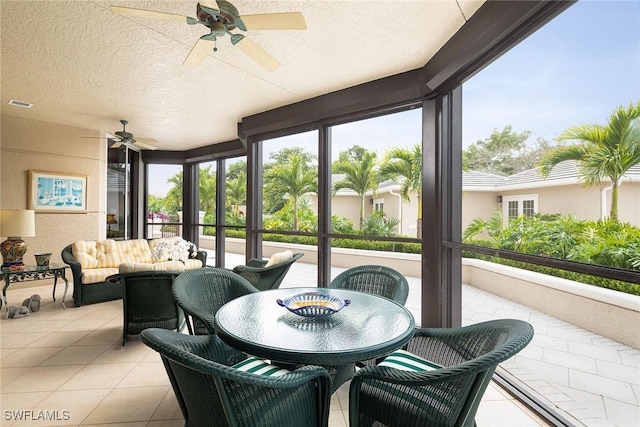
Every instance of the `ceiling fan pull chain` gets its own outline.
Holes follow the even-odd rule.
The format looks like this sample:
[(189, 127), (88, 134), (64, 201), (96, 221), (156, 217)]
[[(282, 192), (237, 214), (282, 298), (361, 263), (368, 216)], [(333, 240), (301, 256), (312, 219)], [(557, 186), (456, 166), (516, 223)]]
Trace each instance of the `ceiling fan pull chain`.
[(218, 48), (217, 50), (217, 40), (218, 39), (214, 40), (214, 44), (213, 51), (216, 52), (217, 52)]

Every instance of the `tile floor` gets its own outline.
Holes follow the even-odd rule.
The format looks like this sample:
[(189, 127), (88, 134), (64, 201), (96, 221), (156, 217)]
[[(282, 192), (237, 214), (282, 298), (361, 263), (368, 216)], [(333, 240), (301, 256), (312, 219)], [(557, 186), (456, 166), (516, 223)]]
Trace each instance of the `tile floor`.
[[(58, 288), (58, 301), (52, 302), (51, 285), (28, 287), (18, 284), (11, 287), (8, 292), (9, 304), (16, 304), (35, 293), (42, 295), (42, 309), (26, 318), (0, 320), (0, 405), (2, 426), (81, 426), (90, 425), (168, 427), (183, 425), (183, 420), (168, 379), (158, 355), (141, 343), (137, 337), (131, 337), (124, 348), (120, 345), (122, 313), (121, 300), (75, 308), (71, 303), (63, 310), (60, 301), (62, 290)], [(546, 425), (497, 387), (493, 386), (487, 391), (478, 415), (479, 426), (536, 426)], [(330, 427), (348, 426), (348, 383), (331, 397)]]
[[(593, 427), (640, 427), (640, 350), (629, 347), (545, 314), (528, 307), (463, 284), (462, 290), (463, 308), (463, 325), (499, 318), (515, 318), (527, 321), (534, 326), (535, 336), (531, 343), (522, 351), (501, 365), (524, 382), (531, 393), (562, 417), (568, 424)], [(304, 283), (314, 286), (317, 275), (315, 265), (298, 262), (293, 265), (282, 286), (299, 286)], [(409, 299), (405, 305), (414, 315), (415, 319), (420, 319), (421, 284), (419, 278), (407, 277), (410, 287)], [(507, 412), (488, 411), (478, 415), (479, 426), (500, 423), (500, 417), (495, 414)], [(244, 258), (227, 253), (227, 265), (238, 265)], [(332, 278), (344, 269), (333, 268)], [(490, 406), (485, 402), (483, 408)]]

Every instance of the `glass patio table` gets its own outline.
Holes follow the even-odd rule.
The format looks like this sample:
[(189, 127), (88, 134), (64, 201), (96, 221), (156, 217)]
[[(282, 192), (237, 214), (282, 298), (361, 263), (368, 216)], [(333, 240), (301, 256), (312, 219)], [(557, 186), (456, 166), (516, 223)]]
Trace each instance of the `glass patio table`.
[[(249, 294), (232, 300), (219, 309), (215, 316), (216, 333), (229, 345), (249, 354), (278, 362), (326, 366), (339, 366), (384, 356), (403, 346), (413, 336), (415, 324), (412, 314), (403, 306), (389, 299), (357, 291), (321, 288), (284, 288)], [(342, 299), (349, 299), (350, 303), (338, 312), (327, 317), (309, 318), (297, 315), (278, 305), (277, 300), (282, 300), (304, 292), (318, 292)]]

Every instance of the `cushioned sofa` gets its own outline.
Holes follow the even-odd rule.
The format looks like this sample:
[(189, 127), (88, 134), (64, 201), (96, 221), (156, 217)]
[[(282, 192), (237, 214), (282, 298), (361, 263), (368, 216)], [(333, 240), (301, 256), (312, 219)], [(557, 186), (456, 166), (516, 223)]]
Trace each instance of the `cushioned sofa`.
[(115, 274), (139, 271), (182, 271), (200, 268), (206, 265), (207, 252), (194, 250), (194, 246), (178, 237), (174, 238), (147, 240), (143, 239), (121, 240), (78, 241), (64, 248), (61, 255), (64, 262), (70, 266), (73, 278), (74, 289), (73, 293), (74, 303), (76, 307), (83, 305), (107, 301), (122, 298), (121, 287), (105, 281), (107, 277)]

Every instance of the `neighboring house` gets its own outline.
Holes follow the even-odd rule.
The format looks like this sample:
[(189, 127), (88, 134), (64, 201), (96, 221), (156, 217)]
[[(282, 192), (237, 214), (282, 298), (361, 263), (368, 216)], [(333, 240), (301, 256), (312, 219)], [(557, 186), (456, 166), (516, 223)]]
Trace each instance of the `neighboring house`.
[[(611, 204), (611, 182), (607, 180), (598, 185), (586, 186), (580, 178), (576, 161), (565, 161), (554, 167), (548, 177), (544, 180), (538, 168), (531, 169), (506, 177), (472, 171), (463, 173), (463, 200), (462, 225), (463, 231), (475, 217), (486, 219), (497, 209), (501, 209), (505, 220), (524, 214), (542, 213), (549, 214), (571, 214), (578, 218), (595, 220), (608, 217)], [(636, 165), (626, 173), (619, 187), (619, 220), (640, 226), (640, 165)]]
[[(607, 179), (599, 185), (585, 186), (578, 173), (577, 161), (565, 161), (555, 166), (546, 179), (542, 177), (538, 168), (530, 169), (508, 177), (475, 171), (463, 171), (462, 182), (462, 231), (476, 218), (488, 219), (497, 209), (501, 210), (505, 220), (524, 214), (545, 213), (572, 214), (578, 218), (595, 220), (608, 217), (611, 203), (611, 183)], [(366, 195), (365, 216), (371, 215), (376, 210), (382, 210), (388, 218), (399, 218), (398, 234), (414, 237), (416, 232), (417, 206), (417, 198), (415, 193), (411, 194), (411, 204), (403, 203), (399, 195), (400, 185), (387, 181), (381, 184), (375, 196), (370, 192)], [(640, 227), (640, 164), (631, 168), (624, 177), (619, 187), (619, 220)], [(359, 219), (359, 196), (352, 190), (339, 190), (332, 200), (332, 214), (348, 218), (357, 226)], [(316, 195), (311, 196), (313, 209), (317, 211)], [(333, 175), (333, 181), (341, 179), (341, 175)]]
[[(416, 237), (417, 227), (417, 197), (415, 193), (411, 195), (410, 203), (403, 202), (400, 193), (400, 185), (396, 184), (391, 181), (381, 183), (375, 195), (371, 191), (367, 192), (365, 202), (365, 216), (369, 216), (376, 211), (382, 211), (387, 219), (396, 219), (400, 221), (396, 230), (396, 234), (412, 237)], [(342, 189), (337, 192), (332, 199), (331, 213), (348, 219), (353, 222), (355, 228), (359, 226), (360, 197), (354, 190)], [(308, 194), (312, 210), (317, 214), (317, 194)], [(332, 183), (343, 179), (345, 175), (339, 174), (332, 174)]]

